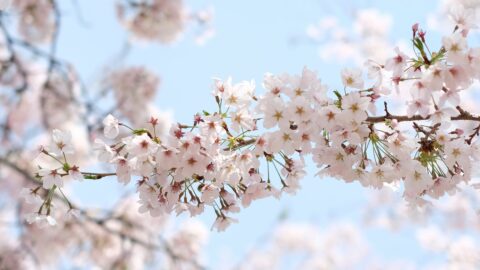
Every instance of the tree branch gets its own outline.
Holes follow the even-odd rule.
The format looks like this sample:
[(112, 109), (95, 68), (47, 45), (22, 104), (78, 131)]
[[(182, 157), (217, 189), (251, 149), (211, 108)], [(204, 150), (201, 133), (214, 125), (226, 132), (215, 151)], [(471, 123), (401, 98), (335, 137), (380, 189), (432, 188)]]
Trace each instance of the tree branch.
[[(378, 123), (383, 122), (386, 120), (397, 120), (398, 122), (417, 121), (429, 120), (432, 115), (432, 114), (427, 115), (426, 117), (422, 117), (421, 115), (414, 115), (410, 117), (405, 115), (399, 115), (385, 114), (387, 115), (379, 116), (369, 116), (365, 121), (369, 123)], [(457, 110), (459, 110), (460, 114), (456, 116), (450, 118), (450, 120), (455, 121), (476, 121), (480, 122), (480, 116), (474, 115), (464, 110), (458, 106), (457, 105)]]

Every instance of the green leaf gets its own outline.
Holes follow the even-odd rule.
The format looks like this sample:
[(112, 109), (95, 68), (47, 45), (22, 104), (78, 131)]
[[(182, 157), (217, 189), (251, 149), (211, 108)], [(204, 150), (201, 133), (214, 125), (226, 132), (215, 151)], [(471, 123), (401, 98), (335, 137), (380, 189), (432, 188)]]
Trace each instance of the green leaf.
[(334, 90), (333, 92), (336, 96), (339, 99), (333, 103), (340, 109), (342, 109), (342, 96), (338, 90)]
[(134, 131), (133, 129), (133, 134), (136, 135), (141, 135), (149, 132), (145, 129), (135, 129)]
[(419, 51), (423, 52), (424, 50), (423, 43), (421, 39), (417, 37), (413, 40), (414, 45)]
[(342, 96), (338, 90), (335, 90), (333, 91), (337, 98), (340, 100), (342, 99)]
[(68, 163), (64, 163), (63, 165), (63, 169), (67, 174), (70, 169), (71, 168), (69, 164)]
[(442, 60), (445, 55), (446, 51), (443, 49), (441, 50), (437, 53), (433, 53), (433, 56), (431, 60), (432, 64), (433, 64), (441, 60)]

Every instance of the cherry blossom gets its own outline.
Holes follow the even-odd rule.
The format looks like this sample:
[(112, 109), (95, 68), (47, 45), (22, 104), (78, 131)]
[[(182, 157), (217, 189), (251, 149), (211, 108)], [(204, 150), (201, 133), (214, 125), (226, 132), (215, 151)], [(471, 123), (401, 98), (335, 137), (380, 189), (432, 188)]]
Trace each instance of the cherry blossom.
[(19, 25), (19, 32), (28, 40), (32, 42), (45, 42), (51, 40), (55, 28), (54, 9), (56, 8), (54, 4), (47, 0), (34, 1), (28, 0), (15, 0), (13, 3), (13, 8), (17, 10), (21, 13)]
[(53, 138), (51, 146), (47, 148), (52, 154), (58, 156), (62, 156), (62, 154), (72, 154), (74, 150), (73, 148), (72, 141), (72, 137), (71, 133), (67, 131), (63, 131), (56, 129), (52, 131), (52, 138)]
[(352, 88), (359, 89), (363, 88), (364, 84), (364, 82), (362, 78), (362, 71), (359, 69), (344, 69), (341, 74), (343, 85), (346, 87), (350, 87)]
[(114, 118), (110, 113), (104, 120), (103, 123), (104, 127), (105, 125), (104, 132), (105, 137), (110, 138), (108, 139), (113, 139), (117, 136), (119, 132), (119, 128), (118, 123), (119, 125), (118, 119)]
[(42, 228), (49, 226), (55, 226), (57, 223), (55, 219), (53, 217), (49, 216), (32, 213), (32, 214), (26, 217), (27, 222), (30, 223), (34, 223), (38, 224), (39, 227)]
[[(24, 198), (18, 205), (18, 215), (24, 219), (18, 246), (27, 246), (32, 254), (42, 259), (38, 267), (50, 268), (66, 254), (75, 251), (88, 267), (143, 269), (148, 261), (155, 259), (154, 252), (162, 250), (166, 268), (202, 268), (199, 259), (207, 234), (200, 225), (181, 226), (170, 236), (165, 233), (164, 223), (168, 214), (196, 216), (208, 211), (213, 215), (211, 230), (223, 231), (239, 221), (233, 216), (261, 199), (299, 193), (310, 161), (316, 166), (316, 178), (330, 177), (382, 192), (392, 188), (403, 201), (402, 207), (427, 212), (437, 208), (446, 213), (451, 227), (474, 227), (474, 203), (465, 202), (476, 196), (453, 197), (470, 189), (477, 189), (475, 164), (479, 159), (478, 142), (480, 118), (469, 104), (468, 96), (480, 77), (480, 48), (471, 47), (476, 13), (473, 3), (454, 5), (449, 12), (454, 24), (437, 47), (432, 45), (430, 36), (416, 24), (412, 27), (412, 51), (393, 47), (383, 40), (390, 26), (386, 17), (375, 18), (376, 11), (359, 11), (353, 30), (376, 46), (359, 47), (368, 52), (388, 46), (388, 53), (366, 63), (365, 69), (349, 68), (341, 70), (337, 85), (327, 87), (313, 70), (306, 67), (297, 74), (278, 74), (266, 73), (262, 82), (215, 79), (213, 83), (212, 107), (199, 108), (191, 123), (168, 123), (151, 104), (160, 84), (159, 76), (141, 66), (119, 66), (107, 71), (99, 90), (90, 97), (76, 69), (57, 57), (55, 48), (60, 16), (56, 1), (15, 1), (14, 6), (20, 17), (16, 22), (21, 40), (13, 42), (8, 28), (1, 29), (7, 45), (0, 48), (2, 55), (8, 56), (2, 64), (1, 84), (16, 95), (11, 99), (2, 97), (7, 121), (1, 124), (4, 129), (0, 162), (6, 176), (15, 180), (7, 190), (14, 198)], [(271, 268), (280, 264), (274, 259), (293, 251), (307, 252), (309, 256), (298, 268), (350, 268), (359, 264), (366, 249), (357, 230), (348, 226), (338, 226), (320, 235), (310, 226), (290, 227), (286, 225), (274, 230), (274, 245), (267, 253), (245, 261), (254, 267)], [(130, 34), (138, 39), (168, 43), (178, 40), (194, 15), (187, 10), (182, 1), (118, 1), (118, 17)], [(69, 183), (76, 181), (104, 181), (109, 176), (136, 193), (134, 197), (109, 210), (84, 209), (73, 200)], [(470, 237), (440, 237), (435, 229), (427, 229), (420, 240), (427, 249), (449, 255), (449, 267), (474, 269), (478, 264), (478, 248)], [(3, 242), (0, 246), (0, 268), (15, 268), (22, 254), (3, 259), (15, 249)], [(25, 133), (45, 129), (52, 130), (51, 140), (41, 136), (31, 141)], [(394, 207), (391, 218), (403, 219), (407, 214)], [(400, 226), (401, 221), (384, 218), (378, 223)], [(45, 145), (33, 154), (18, 148)], [(342, 41), (340, 48), (347, 55), (355, 49)], [(18, 53), (18, 45), (35, 56), (30, 58)], [(199, 14), (198, 21), (210, 21), (208, 14)], [(48, 43), (52, 48), (37, 47), (31, 43)], [(101, 108), (104, 97), (113, 108)], [(337, 24), (331, 20), (323, 22), (323, 28)], [(29, 113), (31, 107), (40, 113)], [(339, 34), (339, 39), (345, 39), (346, 34)], [(443, 200), (449, 201), (444, 205), (437, 205)]]
[(203, 44), (216, 33), (210, 24), (213, 18), (213, 10), (209, 8), (195, 12), (190, 11), (185, 5), (183, 1), (156, 0), (150, 1), (135, 2), (119, 0), (116, 5), (116, 11), (118, 19), (127, 30), (131, 33), (134, 38), (144, 41), (157, 41), (161, 43), (172, 43), (180, 38), (188, 25), (192, 23), (196, 23), (202, 28), (200, 34), (197, 35), (196, 40), (198, 44)]
[(48, 169), (44, 168), (46, 169), (40, 169), (39, 174), (42, 178), (43, 182), (43, 186), (45, 189), (49, 189), (53, 187), (55, 185), (59, 187), (63, 187), (63, 181), (61, 176), (57, 169)]

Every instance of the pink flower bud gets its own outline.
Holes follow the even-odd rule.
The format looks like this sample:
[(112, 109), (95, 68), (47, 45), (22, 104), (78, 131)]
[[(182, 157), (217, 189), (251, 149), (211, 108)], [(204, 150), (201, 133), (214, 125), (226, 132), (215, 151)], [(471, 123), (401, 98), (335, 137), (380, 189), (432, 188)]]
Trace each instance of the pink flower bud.
[(413, 26), (412, 24), (412, 27), (413, 36), (414, 38), (419, 28), (419, 24), (417, 23), (416, 22)]
[(156, 126), (158, 123), (158, 118), (151, 117), (148, 123), (149, 123), (154, 126)]
[(462, 129), (457, 128), (457, 129), (454, 130), (453, 133), (459, 135), (460, 136), (464, 134), (464, 130)]
[(422, 41), (425, 42), (425, 38), (426, 32), (422, 30), (420, 30), (418, 34)]

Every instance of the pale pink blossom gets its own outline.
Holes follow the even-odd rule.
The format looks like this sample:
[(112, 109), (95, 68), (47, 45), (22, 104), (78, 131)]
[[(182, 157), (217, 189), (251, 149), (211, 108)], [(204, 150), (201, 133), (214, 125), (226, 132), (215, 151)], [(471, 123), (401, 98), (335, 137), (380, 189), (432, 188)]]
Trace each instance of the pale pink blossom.
[(119, 120), (112, 116), (114, 115), (109, 114), (103, 121), (104, 129), (104, 136), (110, 139), (113, 139), (118, 136), (119, 132)]
[(360, 69), (356, 68), (354, 69), (343, 69), (341, 73), (341, 77), (343, 85), (347, 87), (358, 89), (362, 89), (364, 85), (364, 82), (362, 78), (362, 72)]

